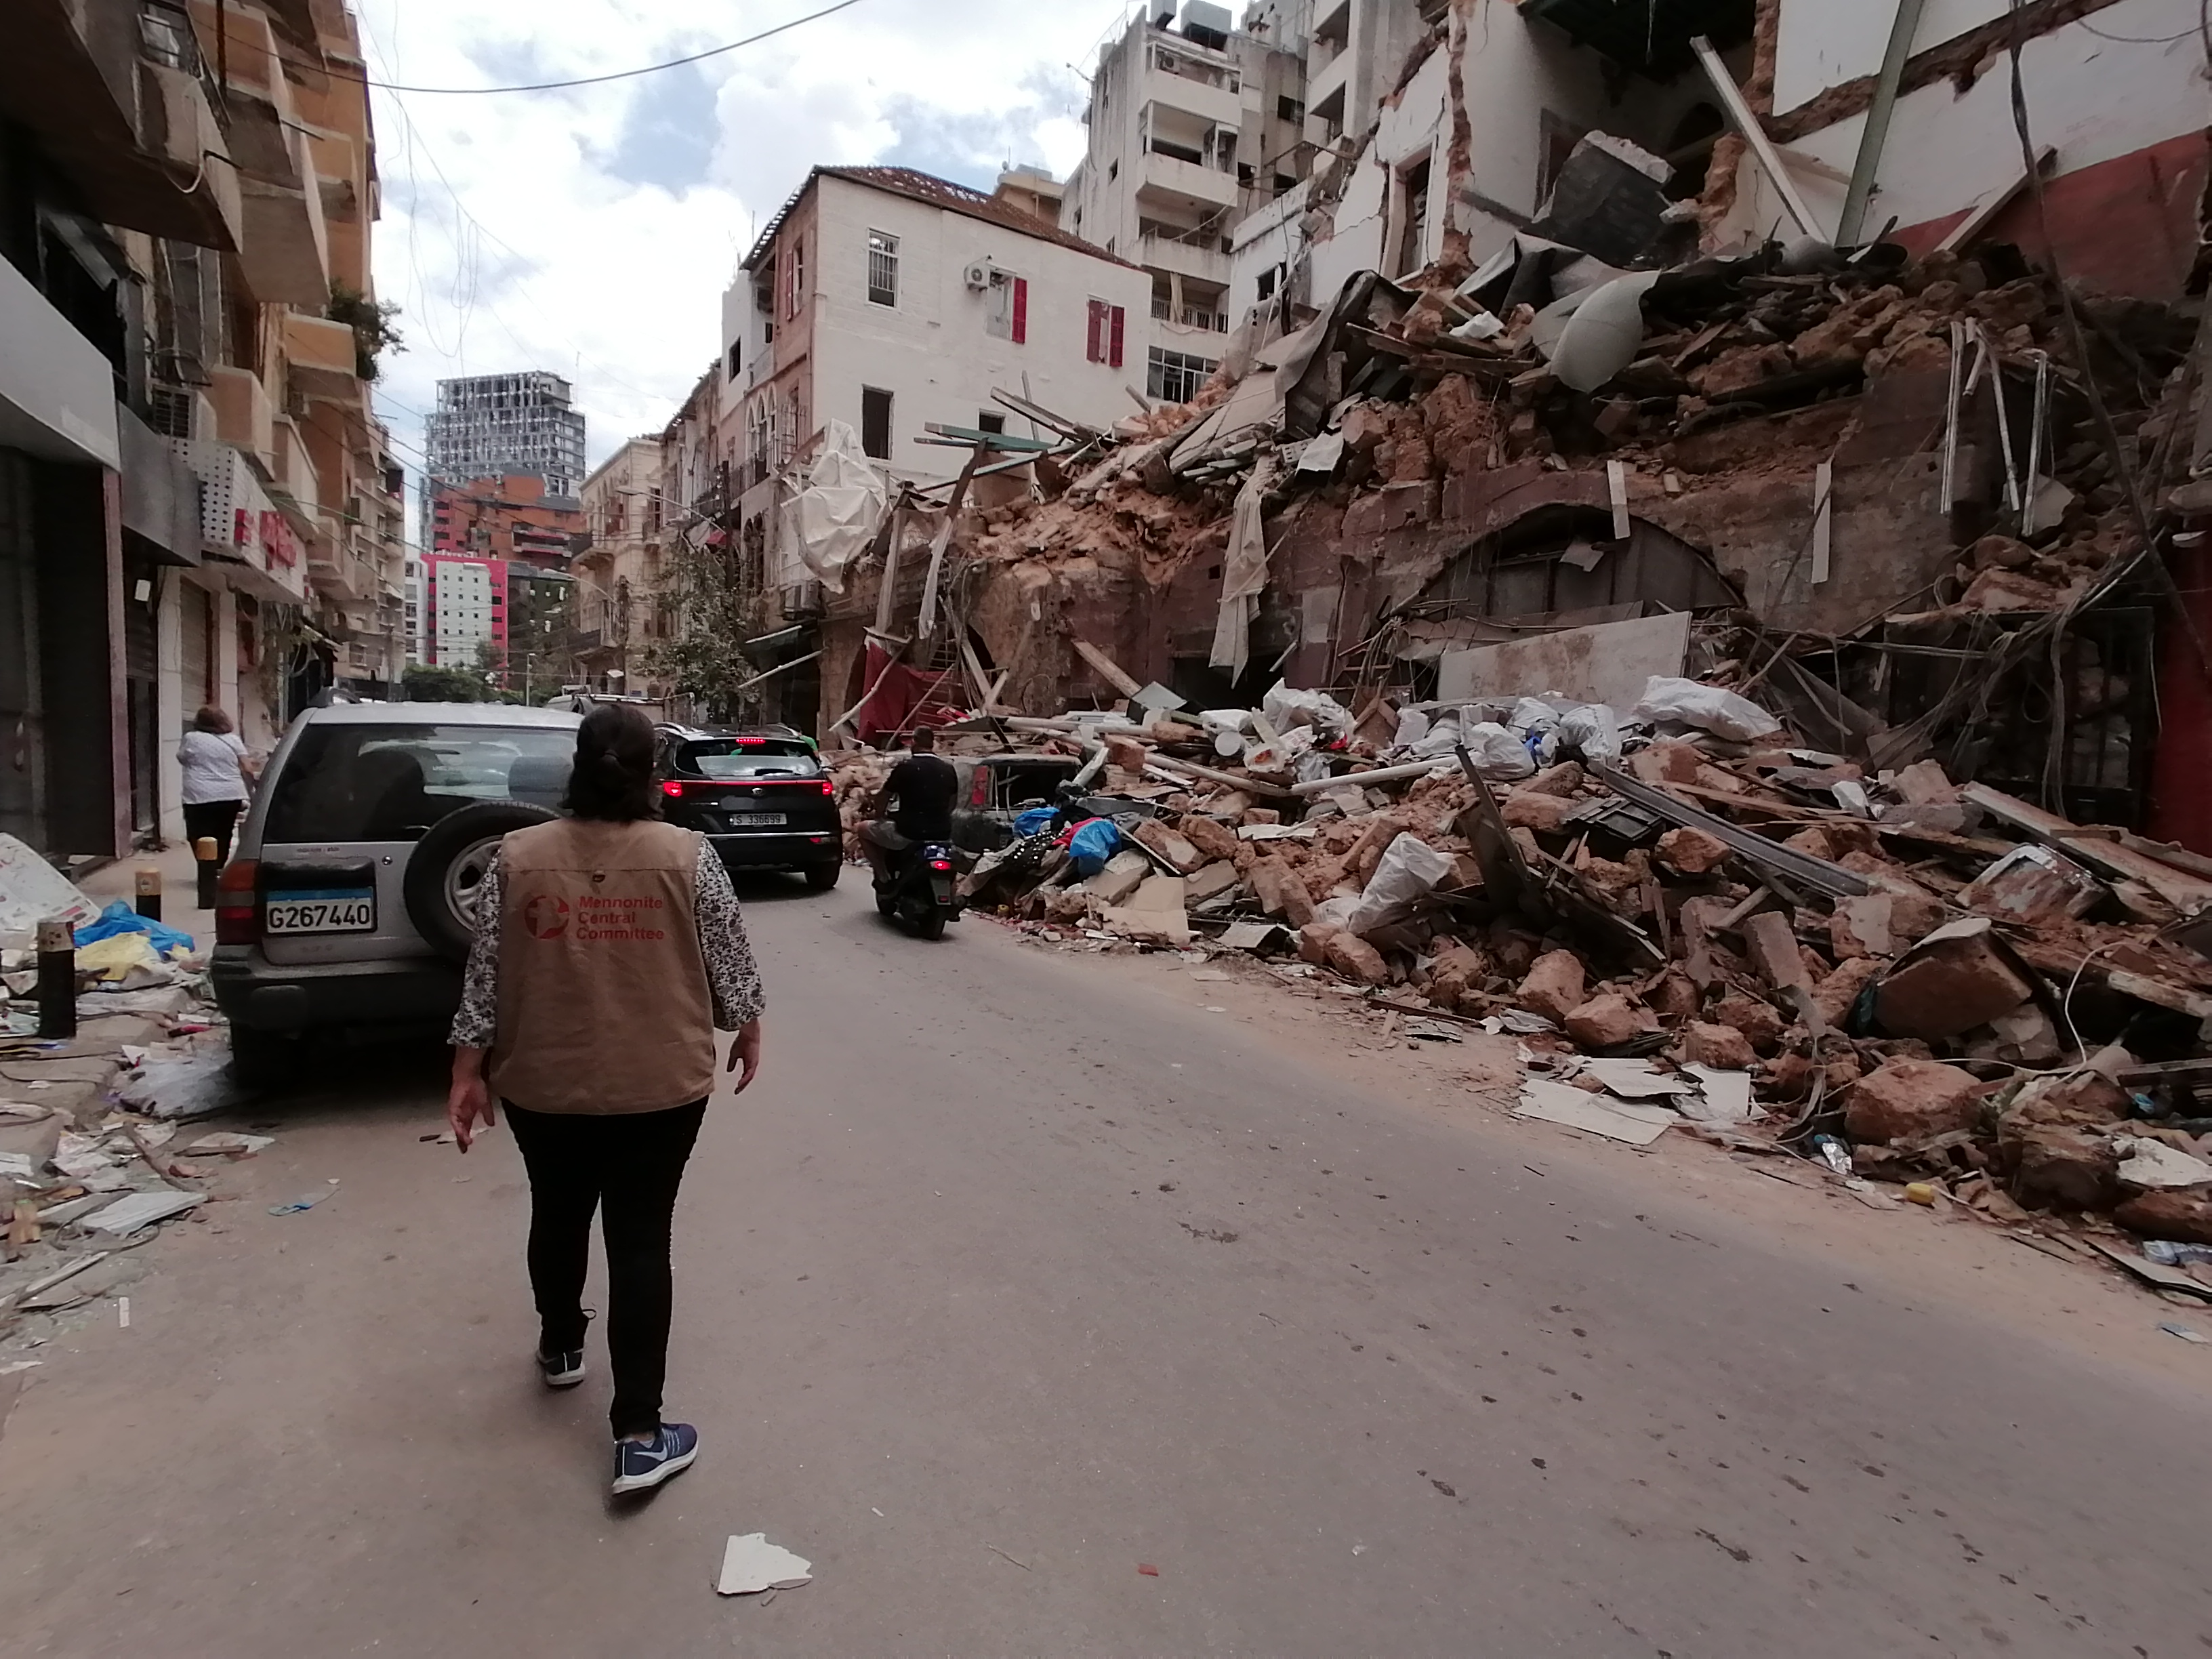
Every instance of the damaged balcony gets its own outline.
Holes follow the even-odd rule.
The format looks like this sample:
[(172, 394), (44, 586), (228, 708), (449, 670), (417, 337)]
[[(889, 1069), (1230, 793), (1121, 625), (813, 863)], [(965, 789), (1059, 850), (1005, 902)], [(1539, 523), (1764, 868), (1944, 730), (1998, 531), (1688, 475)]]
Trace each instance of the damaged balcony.
[(1663, 82), (1696, 67), (1692, 41), (1703, 35), (1724, 52), (1751, 40), (1756, 22), (1756, 0), (1647, 0), (1644, 5), (1626, 5), (1616, 0), (1518, 0), (1522, 16), (1543, 21), (1567, 34), (1578, 45), (1589, 46), (1621, 69)]
[(324, 219), (322, 190), (309, 148), (309, 137), (284, 70), (289, 58), (283, 40), (260, 13), (201, 4), (197, 11), (209, 33), (223, 31), (226, 100), (230, 114), (231, 151), (240, 174), (244, 236), (239, 253), (247, 283), (261, 303), (284, 303), (319, 308), (329, 301), (331, 268), (328, 229)]
[(347, 325), (295, 311), (283, 317), (283, 339), (292, 389), (310, 398), (353, 409), (361, 406), (363, 386), (358, 375), (357, 342), (353, 330)]
[(33, 131), (82, 195), (87, 210), (103, 222), (156, 236), (229, 250), (239, 247), (241, 225), (238, 186), (228, 163), (228, 142), (183, 9), (152, 0), (139, 8), (70, 6), (59, 0), (15, 0), (8, 7), (11, 48), (0, 60), (0, 115)]

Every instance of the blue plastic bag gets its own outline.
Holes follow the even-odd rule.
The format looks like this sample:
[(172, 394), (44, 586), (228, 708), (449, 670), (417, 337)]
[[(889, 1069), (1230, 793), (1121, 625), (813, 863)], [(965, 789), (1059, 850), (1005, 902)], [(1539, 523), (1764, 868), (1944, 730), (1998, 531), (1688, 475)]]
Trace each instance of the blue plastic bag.
[(178, 948), (188, 951), (195, 948), (192, 936), (139, 915), (121, 900), (111, 902), (96, 919), (75, 931), (74, 943), (80, 947), (109, 938), (128, 933), (148, 934), (157, 953), (166, 956)]
[(1014, 830), (1017, 836), (1024, 836), (1035, 834), (1050, 825), (1056, 815), (1058, 809), (1049, 806), (1040, 806), (1023, 811), (1014, 820)]
[(1102, 817), (1088, 820), (1075, 830), (1068, 841), (1068, 854), (1078, 872), (1085, 878), (1098, 874), (1121, 848), (1121, 835), (1112, 820)]

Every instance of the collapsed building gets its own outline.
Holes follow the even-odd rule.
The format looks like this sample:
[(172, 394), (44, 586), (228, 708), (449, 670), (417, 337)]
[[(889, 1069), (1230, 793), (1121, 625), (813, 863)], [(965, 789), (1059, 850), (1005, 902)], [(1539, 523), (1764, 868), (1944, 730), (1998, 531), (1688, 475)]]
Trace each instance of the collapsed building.
[[(1057, 750), (1075, 765), (1074, 793), (969, 878), (974, 900), (1075, 936), (1244, 951), (1519, 1036), (1579, 1102), (1530, 1108), (1577, 1122), (1713, 1072), (1756, 1079), (1688, 1117), (1730, 1146), (1828, 1149), (1847, 1174), (1906, 1180), (2007, 1218), (2023, 1204), (2118, 1215), (2139, 1232), (2212, 1244), (2212, 1117), (2196, 1103), (2212, 993), (2201, 921), (2212, 900), (2212, 839), (2196, 805), (2211, 665), (2193, 583), (2207, 508), (2200, 142), (2181, 192), (2189, 257), (2149, 249), (2120, 282), (2078, 275), (2051, 157), (2037, 148), (2026, 49), (2102, 7), (2033, 5), (1936, 54), (1962, 106), (2018, 73), (2011, 180), (1901, 229), (1877, 138), (1863, 146), (1843, 217), (1809, 206), (1771, 130), (1777, 6), (1739, 15), (1743, 86), (1701, 33), (1731, 7), (1653, 7), (1643, 70), (1677, 47), (1720, 112), (1693, 168), (1619, 133), (1583, 133), (1565, 153), (1540, 212), (1501, 231), (1468, 147), (1468, 29), (1491, 7), (1443, 5), (1395, 106), (1441, 82), (1439, 217), (1399, 264), (1357, 219), (1357, 176), (1390, 139), (1392, 109), (1330, 187), (1305, 194), (1301, 279), (1278, 282), (1197, 398), (1098, 428), (1002, 391), (1029, 438), (977, 430), (957, 480), (863, 504), (831, 451), (793, 522), (824, 585), (824, 737), (883, 748), (921, 721), (951, 727), (956, 750)], [(1919, 58), (1895, 50), (1877, 83), (1822, 106), (1871, 131), (1935, 85)], [(1112, 860), (1073, 857), (1064, 826), (1085, 813), (1117, 826)], [(848, 815), (882, 772), (863, 757), (847, 766)], [(1315, 288), (1343, 239), (1366, 261)]]

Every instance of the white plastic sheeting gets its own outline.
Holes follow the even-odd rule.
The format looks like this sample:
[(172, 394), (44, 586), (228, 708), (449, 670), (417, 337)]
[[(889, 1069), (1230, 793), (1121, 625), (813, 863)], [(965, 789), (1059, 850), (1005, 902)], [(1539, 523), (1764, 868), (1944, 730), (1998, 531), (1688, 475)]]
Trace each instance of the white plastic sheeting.
[(1653, 676), (1632, 714), (1634, 717), (1657, 722), (1671, 721), (1704, 730), (1730, 740), (1750, 742), (1783, 731), (1783, 722), (1759, 705), (1725, 690), (1685, 678)]
[(1268, 553), (1263, 524), (1263, 498), (1277, 476), (1274, 465), (1265, 459), (1255, 468), (1237, 498), (1225, 562), (1217, 629), (1209, 659), (1210, 665), (1224, 669), (1232, 681), (1241, 678), (1249, 662), (1250, 625), (1258, 614), (1260, 597), (1267, 584)]
[(1453, 872), (1454, 860), (1410, 833), (1401, 833), (1390, 842), (1345, 924), (1351, 933), (1363, 935), (1404, 915), (1416, 902), (1439, 886)]
[(822, 450), (808, 471), (806, 486), (781, 503), (779, 514), (779, 539), (785, 549), (795, 549), (801, 562), (832, 592), (842, 592), (846, 570), (867, 550), (881, 526), (888, 501), (886, 483), (865, 455), (858, 433), (848, 423), (831, 420), (825, 428)]

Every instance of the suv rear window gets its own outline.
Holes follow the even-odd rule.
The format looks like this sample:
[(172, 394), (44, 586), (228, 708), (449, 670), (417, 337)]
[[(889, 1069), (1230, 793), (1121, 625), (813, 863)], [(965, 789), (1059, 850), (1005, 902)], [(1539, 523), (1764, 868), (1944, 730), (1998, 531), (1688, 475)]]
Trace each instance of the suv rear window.
[(744, 742), (735, 739), (702, 739), (678, 744), (675, 760), (678, 769), (689, 775), (721, 781), (767, 777), (805, 779), (824, 775), (821, 764), (804, 744), (774, 739), (760, 742)]
[(276, 776), (264, 831), (265, 843), (412, 842), (446, 815), (481, 801), (515, 799), (557, 809), (573, 763), (575, 739), (571, 729), (466, 726), (311, 725)]

